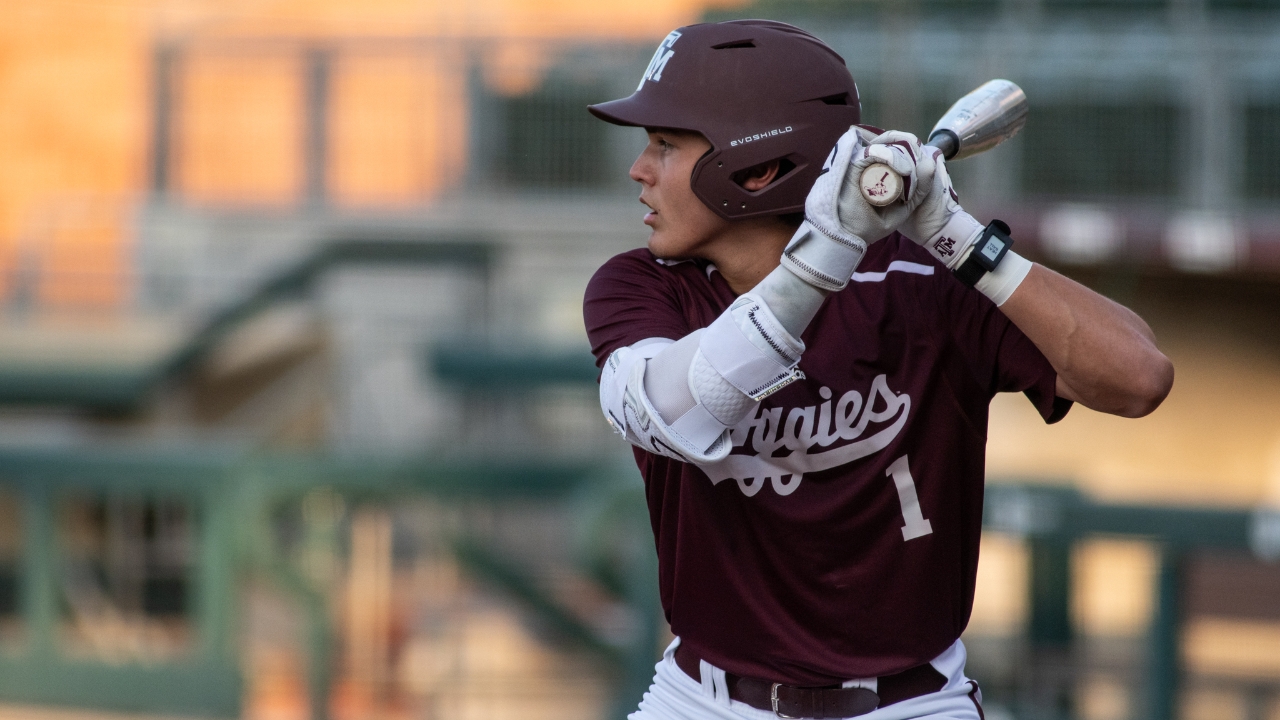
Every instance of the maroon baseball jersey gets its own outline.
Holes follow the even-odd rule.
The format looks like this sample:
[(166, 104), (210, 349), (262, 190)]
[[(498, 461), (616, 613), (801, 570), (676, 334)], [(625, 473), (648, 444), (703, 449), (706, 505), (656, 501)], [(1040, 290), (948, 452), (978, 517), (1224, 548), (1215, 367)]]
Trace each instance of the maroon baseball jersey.
[[(999, 391), (1023, 391), (1049, 423), (1064, 417), (1071, 403), (1055, 397), (1056, 373), (1036, 347), (984, 296), (961, 283), (913, 242), (895, 234), (871, 246), (848, 288), (829, 297), (802, 336), (807, 348), (799, 365), (805, 378), (768, 397), (732, 431), (733, 453), (721, 462), (698, 467), (636, 449), (657, 544), (662, 605), (673, 632), (705, 659), (733, 673), (800, 685), (818, 685), (893, 673), (934, 659), (960, 636), (970, 616), (978, 561), (989, 401)], [(599, 365), (617, 348), (653, 337), (676, 339), (710, 324), (736, 296), (715, 268), (702, 262), (660, 263), (644, 248), (613, 257), (595, 274), (586, 291), (584, 321)]]

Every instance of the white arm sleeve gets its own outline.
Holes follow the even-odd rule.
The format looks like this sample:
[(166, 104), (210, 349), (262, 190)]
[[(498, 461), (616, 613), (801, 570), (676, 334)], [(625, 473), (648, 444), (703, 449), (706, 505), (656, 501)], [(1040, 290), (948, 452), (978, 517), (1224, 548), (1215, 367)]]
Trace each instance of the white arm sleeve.
[(777, 268), (748, 293), (738, 298), (711, 326), (674, 341), (655, 337), (618, 350), (609, 357), (601, 374), (601, 407), (613, 428), (638, 447), (685, 462), (710, 463), (724, 458), (732, 448), (728, 430), (738, 423), (760, 399), (803, 376), (796, 368), (805, 345), (797, 338), (812, 319), (827, 293), (806, 283), (784, 267)]

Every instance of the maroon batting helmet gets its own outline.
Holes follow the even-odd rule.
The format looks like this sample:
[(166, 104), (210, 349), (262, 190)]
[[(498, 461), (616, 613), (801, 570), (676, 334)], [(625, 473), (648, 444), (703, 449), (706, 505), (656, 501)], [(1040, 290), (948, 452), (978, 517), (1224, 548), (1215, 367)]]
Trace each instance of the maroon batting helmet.
[[(699, 131), (713, 146), (696, 164), (691, 177), (692, 190), (705, 204), (727, 220), (802, 212), (808, 193), (834, 143), (850, 126), (860, 122), (860, 103), (856, 85), (843, 60), (835, 51), (810, 33), (785, 23), (765, 20), (742, 20), (685, 26), (669, 34), (656, 51), (635, 93), (628, 97), (588, 107), (596, 117), (618, 125)], [(741, 171), (772, 160), (782, 160), (789, 172), (759, 191), (748, 191), (733, 179)]]

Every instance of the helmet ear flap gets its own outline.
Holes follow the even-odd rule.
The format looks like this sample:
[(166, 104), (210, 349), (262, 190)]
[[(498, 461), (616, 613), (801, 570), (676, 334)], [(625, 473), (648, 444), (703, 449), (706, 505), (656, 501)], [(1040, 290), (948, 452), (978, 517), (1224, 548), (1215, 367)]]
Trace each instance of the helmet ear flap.
[(770, 186), (771, 187), (783, 181), (794, 173), (801, 171), (808, 166), (808, 160), (802, 155), (796, 152), (792, 152), (776, 159), (779, 165), (779, 169)]
[[(777, 182), (796, 169), (797, 165), (793, 159), (795, 152), (790, 154), (768, 160), (751, 166), (730, 174), (730, 178), (749, 192), (756, 193)], [(755, 178), (768, 174), (769, 172), (773, 173), (766, 184), (756, 189), (749, 188), (748, 184)]]
[(763, 189), (783, 175), (781, 159), (774, 159), (753, 165), (730, 175), (732, 181), (750, 192), (756, 192)]
[[(713, 148), (696, 164), (691, 177), (691, 185), (696, 195), (712, 210), (726, 219), (732, 220), (758, 216), (781, 215), (803, 211), (803, 199), (793, 207), (760, 207), (759, 198), (766, 193), (786, 192), (788, 187), (797, 183), (811, 184), (813, 178), (805, 178), (805, 172), (814, 161), (802, 152), (794, 151), (775, 158), (754, 162), (736, 169), (727, 166), (719, 149)], [(774, 162), (778, 163), (778, 171), (768, 184), (756, 190), (749, 190), (744, 185), (752, 170)], [(800, 194), (802, 199), (809, 190), (806, 186)]]

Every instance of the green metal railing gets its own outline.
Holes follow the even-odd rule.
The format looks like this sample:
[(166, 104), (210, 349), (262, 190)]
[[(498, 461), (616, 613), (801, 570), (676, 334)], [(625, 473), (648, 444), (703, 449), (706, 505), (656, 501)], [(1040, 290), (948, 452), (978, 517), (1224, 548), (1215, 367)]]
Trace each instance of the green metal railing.
[[(594, 504), (631, 519), (629, 524), (614, 524), (608, 532), (645, 530), (643, 498), (633, 497), (638, 483), (630, 476), (619, 484), (619, 470), (606, 463), (528, 461), (506, 465), (409, 459), (390, 462), (376, 458), (258, 457), (143, 454), (0, 450), (0, 486), (22, 498), (23, 552), (19, 582), (23, 643), (0, 656), (0, 697), (6, 701), (212, 717), (238, 717), (243, 694), (236, 630), (236, 584), (250, 573), (263, 575), (297, 598), (306, 615), (309, 692), (313, 718), (327, 718), (333, 636), (328, 595), (283, 554), (271, 529), (276, 509), (325, 487), (357, 502), (382, 502), (417, 495), (452, 501), (518, 501), (580, 498), (583, 487), (611, 488)], [(161, 662), (96, 660), (69, 656), (60, 639), (62, 550), (56, 531), (56, 504), (61, 497), (89, 492), (114, 496), (181, 498), (194, 509), (197, 555), (190, 575), (193, 646), (182, 657)], [(502, 563), (498, 554), (464, 532), (455, 543), (463, 567), (515, 594), (543, 618), (554, 618), (571, 641), (598, 655), (621, 674), (638, 646), (650, 670), (657, 632), (656, 573), (644, 552), (619, 573), (640, 583), (627, 597), (639, 599), (644, 627), (632, 645), (622, 646), (601, 637), (551, 600), (524, 571)]]
[[(190, 457), (130, 457), (101, 453), (77, 454), (58, 451), (0, 452), (0, 482), (20, 499), (23, 534), (19, 610), (23, 631), (21, 645), (0, 655), (0, 696), (9, 701), (142, 711), (231, 717), (240, 712), (241, 690), (236, 644), (233, 639), (234, 498), (225, 491), (230, 484), (230, 464), (221, 460)], [(62, 600), (60, 592), (60, 545), (56, 531), (56, 503), (68, 495), (88, 493), (181, 498), (198, 509), (194, 532), (198, 555), (187, 583), (196, 590), (190, 619), (194, 632), (193, 648), (181, 658), (160, 664), (108, 662), (68, 656), (59, 640)]]
[[(459, 534), (454, 548), (464, 567), (517, 599), (563, 637), (613, 668), (618, 678), (617, 717), (636, 701), (650, 680), (660, 616), (656, 596), (656, 571), (643, 497), (633, 470), (593, 462), (485, 464), (422, 459), (275, 457), (0, 450), (0, 483), (22, 498), (23, 550), (20, 579), (23, 644), (0, 656), (0, 697), (13, 701), (132, 711), (231, 717), (241, 712), (242, 689), (235, 637), (237, 578), (260, 572), (296, 596), (308, 615), (309, 680), (315, 718), (325, 718), (332, 634), (327, 596), (281, 554), (270, 528), (274, 509), (323, 487), (359, 502), (384, 501), (418, 494), (453, 501), (506, 499), (589, 501), (583, 514), (582, 571), (616, 590), (645, 623), (626, 645), (601, 637), (541, 589), (535, 579), (474, 536)], [(107, 662), (68, 657), (58, 642), (60, 550), (55, 531), (55, 505), (59, 498), (86, 492), (182, 498), (193, 505), (198, 553), (191, 572), (193, 645), (184, 657), (161, 664)], [(1148, 706), (1152, 720), (1173, 719), (1180, 678), (1181, 614), (1178, 606), (1184, 559), (1191, 550), (1227, 549), (1273, 557), (1280, 555), (1280, 514), (1244, 510), (1212, 510), (1097, 503), (1071, 490), (1044, 486), (1002, 484), (989, 486), (984, 520), (987, 529), (1024, 536), (1031, 549), (1029, 642), (1036, 647), (1063, 647), (1074, 640), (1069, 607), (1072, 544), (1097, 535), (1141, 538), (1156, 543), (1163, 553), (1156, 591), (1158, 609), (1149, 635)], [(599, 553), (609, 546), (619, 550), (602, 574)]]
[(988, 485), (984, 513), (985, 528), (1021, 536), (1028, 542), (1030, 563), (1028, 641), (1033, 649), (1065, 649), (1075, 638), (1070, 609), (1073, 544), (1088, 538), (1101, 536), (1139, 539), (1154, 543), (1160, 550), (1160, 565), (1153, 594), (1156, 600), (1154, 617), (1148, 633), (1147, 704), (1149, 720), (1174, 720), (1177, 716), (1177, 700), (1185, 674), (1181, 659), (1184, 612), (1181, 603), (1187, 555), (1206, 550), (1225, 550), (1250, 553), (1264, 560), (1280, 560), (1280, 512), (1263, 510), (1183, 508), (1097, 502), (1072, 489), (1039, 485)]

